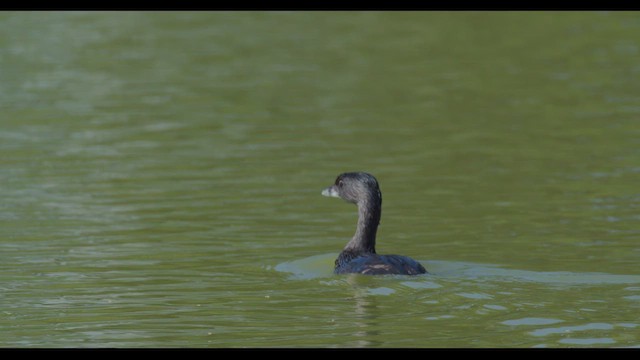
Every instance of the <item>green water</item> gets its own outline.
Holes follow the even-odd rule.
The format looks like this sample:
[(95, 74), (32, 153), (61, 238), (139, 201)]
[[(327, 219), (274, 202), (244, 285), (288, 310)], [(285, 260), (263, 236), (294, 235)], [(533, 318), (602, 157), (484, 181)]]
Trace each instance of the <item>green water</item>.
[[(615, 12), (327, 12), (112, 13), (0, 12), (0, 347), (617, 347), (640, 347), (640, 13)], [(355, 230), (355, 206), (319, 195), (341, 172), (355, 170), (371, 171), (380, 181), (384, 203), (377, 251), (407, 255), (421, 261), (432, 274), (418, 277), (333, 276), (333, 260)]]

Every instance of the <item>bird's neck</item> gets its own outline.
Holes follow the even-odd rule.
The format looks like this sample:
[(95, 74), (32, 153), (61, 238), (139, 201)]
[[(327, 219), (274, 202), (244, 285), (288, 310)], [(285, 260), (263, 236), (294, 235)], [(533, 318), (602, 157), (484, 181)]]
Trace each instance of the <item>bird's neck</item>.
[(358, 219), (356, 232), (351, 240), (347, 244), (344, 249), (345, 250), (361, 253), (376, 253), (375, 248), (376, 235), (381, 216), (381, 202), (382, 200), (379, 192), (377, 192), (357, 203), (359, 216)]

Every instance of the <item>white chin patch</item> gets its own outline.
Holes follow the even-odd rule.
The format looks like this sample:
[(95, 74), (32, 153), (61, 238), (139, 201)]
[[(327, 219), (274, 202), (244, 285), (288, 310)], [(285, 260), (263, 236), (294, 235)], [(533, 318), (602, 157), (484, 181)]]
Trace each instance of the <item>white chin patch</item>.
[(324, 196), (330, 197), (334, 197), (339, 198), (339, 195), (334, 186), (332, 186), (322, 190), (321, 194)]

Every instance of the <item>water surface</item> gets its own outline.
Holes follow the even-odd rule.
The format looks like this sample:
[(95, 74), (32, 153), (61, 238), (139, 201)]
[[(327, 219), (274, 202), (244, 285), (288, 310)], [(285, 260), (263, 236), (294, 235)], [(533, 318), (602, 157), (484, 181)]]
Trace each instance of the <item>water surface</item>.
[[(7, 12), (0, 14), (0, 162), (0, 347), (640, 347), (640, 129), (640, 18), (637, 13), (613, 12), (176, 12)], [(379, 179), (384, 199), (377, 251), (407, 255), (421, 261), (432, 274), (413, 277), (333, 276), (333, 260), (354, 231), (356, 215), (354, 206), (319, 194), (341, 172), (355, 170), (371, 171)]]

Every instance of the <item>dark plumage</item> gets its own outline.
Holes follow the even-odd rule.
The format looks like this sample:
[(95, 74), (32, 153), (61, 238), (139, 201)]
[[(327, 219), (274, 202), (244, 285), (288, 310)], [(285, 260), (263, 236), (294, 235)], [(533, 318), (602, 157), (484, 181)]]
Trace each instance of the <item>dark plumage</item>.
[(426, 273), (425, 268), (418, 262), (406, 256), (394, 255), (377, 255), (375, 249), (376, 232), (380, 221), (382, 199), (377, 180), (372, 175), (362, 172), (353, 172), (340, 174), (336, 179), (335, 184), (323, 190), (322, 195), (332, 197), (338, 197), (357, 205), (359, 216), (355, 235), (347, 244), (336, 260), (334, 272), (338, 274), (347, 273), (357, 273), (373, 275), (390, 274), (413, 275)]

